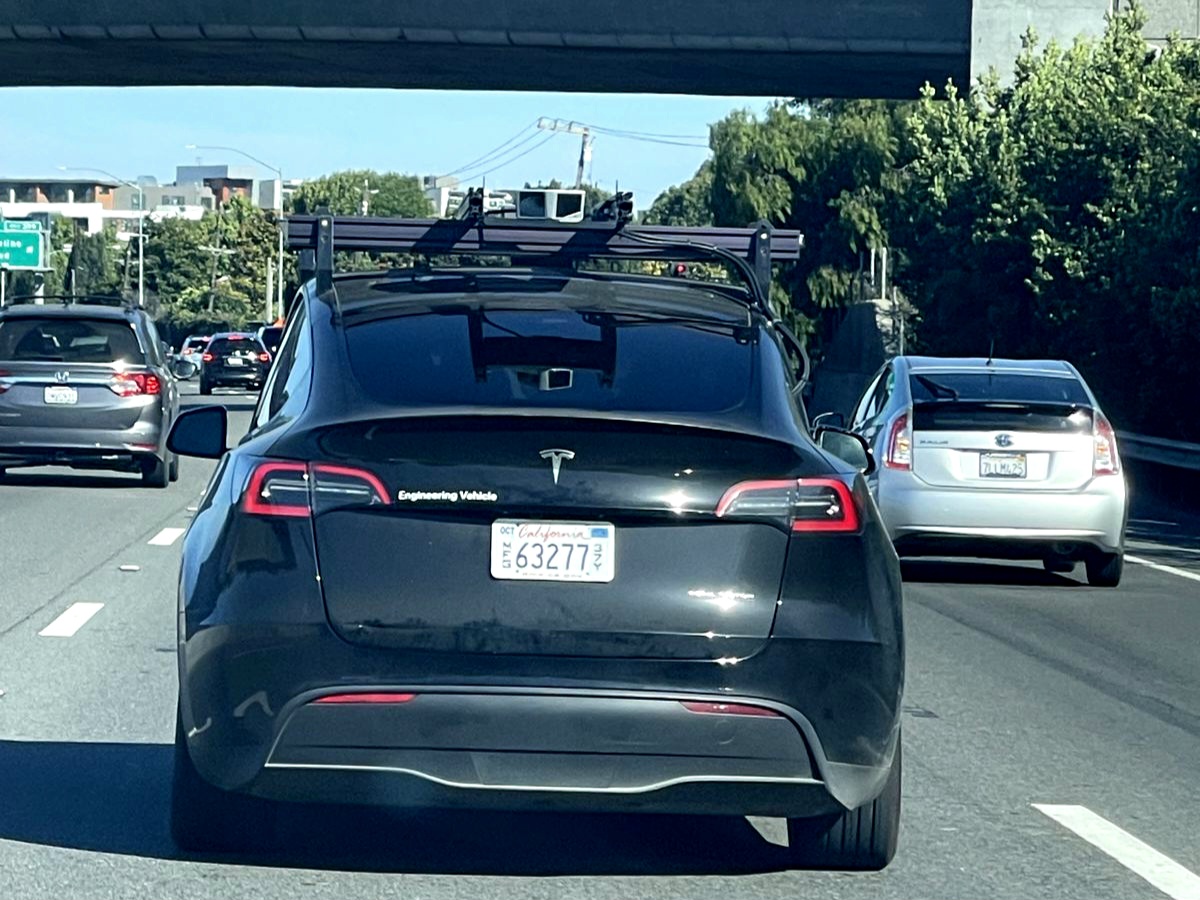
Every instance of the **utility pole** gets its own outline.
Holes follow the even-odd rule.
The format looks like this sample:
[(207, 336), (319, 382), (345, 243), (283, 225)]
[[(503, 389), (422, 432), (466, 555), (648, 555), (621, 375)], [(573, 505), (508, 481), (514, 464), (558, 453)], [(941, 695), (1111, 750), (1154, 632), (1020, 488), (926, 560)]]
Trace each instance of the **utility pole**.
[(537, 122), (537, 129), (573, 134), (581, 137), (581, 146), (575, 185), (577, 189), (582, 188), (586, 169), (592, 158), (592, 147), (594, 138), (589, 128), (573, 121), (567, 122), (557, 119), (542, 117)]
[(369, 209), (370, 197), (379, 193), (379, 189), (369, 189), (369, 179), (364, 177), (361, 204), (361, 215), (366, 218), (369, 214)]

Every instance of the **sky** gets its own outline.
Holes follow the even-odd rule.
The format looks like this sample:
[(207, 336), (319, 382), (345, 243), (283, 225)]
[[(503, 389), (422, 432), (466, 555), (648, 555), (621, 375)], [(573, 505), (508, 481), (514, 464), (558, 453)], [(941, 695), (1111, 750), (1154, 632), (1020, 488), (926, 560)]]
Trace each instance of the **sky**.
[(187, 144), (234, 146), (282, 170), (285, 178), (310, 178), (341, 169), (364, 168), (439, 175), (458, 170), (520, 134), (493, 159), (463, 171), (475, 185), (485, 170), (488, 186), (507, 188), (556, 178), (571, 184), (575, 176), (581, 140), (568, 134), (521, 132), (543, 116), (625, 131), (672, 136), (656, 142), (599, 134), (594, 143), (591, 179), (603, 187), (634, 191), (636, 206), (646, 208), (663, 189), (688, 179), (706, 157), (708, 126), (735, 109), (764, 110), (770, 99), (728, 97), (277, 88), (0, 88), (0, 177), (63, 176), (57, 166), (102, 168), (127, 181), (150, 174), (163, 183), (172, 181), (176, 164), (245, 164), (246, 159), (223, 151), (185, 149)]

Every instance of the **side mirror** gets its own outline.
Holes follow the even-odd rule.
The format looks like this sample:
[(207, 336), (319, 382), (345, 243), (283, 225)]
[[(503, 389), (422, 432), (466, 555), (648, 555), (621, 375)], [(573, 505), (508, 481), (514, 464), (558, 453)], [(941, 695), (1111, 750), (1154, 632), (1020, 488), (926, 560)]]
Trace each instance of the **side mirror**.
[(219, 406), (205, 406), (185, 411), (177, 417), (168, 436), (167, 445), (172, 452), (185, 456), (216, 459), (227, 453), (228, 419), (226, 408)]
[(876, 465), (868, 443), (859, 435), (839, 429), (828, 427), (818, 428), (815, 435), (818, 446), (867, 475), (871, 474), (875, 471)]
[(174, 352), (168, 342), (164, 341), (160, 341), (160, 344), (164, 358), (169, 360), (174, 356)]
[(840, 429), (844, 429), (846, 424), (844, 415), (839, 412), (827, 412), (815, 417), (812, 424), (814, 428), (824, 425)]
[(190, 379), (196, 374), (197, 368), (194, 362), (184, 357), (179, 357), (174, 360), (171, 367), (174, 375), (177, 379), (184, 380)]

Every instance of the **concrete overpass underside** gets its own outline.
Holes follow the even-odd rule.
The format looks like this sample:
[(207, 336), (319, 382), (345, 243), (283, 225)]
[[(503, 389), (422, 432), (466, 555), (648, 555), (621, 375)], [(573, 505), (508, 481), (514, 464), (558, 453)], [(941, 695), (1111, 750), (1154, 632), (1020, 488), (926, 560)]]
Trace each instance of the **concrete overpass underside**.
[(970, 74), (971, 0), (582, 0), (425, 0), (421, 2), (265, 0), (140, 0), (80, 2), (76, 0), (0, 0), (0, 86), (210, 84), (677, 93), (695, 94), (878, 97), (912, 97), (923, 83), (965, 82)]

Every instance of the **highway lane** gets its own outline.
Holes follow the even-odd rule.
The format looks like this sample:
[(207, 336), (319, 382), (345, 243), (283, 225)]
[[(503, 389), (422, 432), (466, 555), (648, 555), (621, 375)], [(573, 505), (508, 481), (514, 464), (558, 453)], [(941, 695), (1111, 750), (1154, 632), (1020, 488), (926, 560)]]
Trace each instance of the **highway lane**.
[[(1200, 806), (1200, 582), (1172, 571), (1131, 564), (1121, 589), (1104, 591), (1024, 565), (920, 561), (905, 564), (909, 667), (905, 727), (905, 814), (899, 859), (886, 873), (865, 876), (781, 871), (779, 822), (688, 818), (424, 813), (296, 808), (288, 819), (289, 850), (275, 855), (186, 858), (174, 851), (166, 832), (166, 811), (175, 689), (173, 603), (179, 544), (168, 530), (184, 527), (212, 465), (185, 459), (180, 482), (165, 491), (141, 489), (134, 478), (44, 472), (12, 477), (0, 490), (0, 897), (274, 897), (723, 898), (964, 897), (1142, 898), (1200, 896), (1200, 843), (1194, 827)], [(1131, 532), (1139, 558), (1200, 576), (1200, 530), (1155, 506), (1152, 521), (1135, 520)], [(1119, 836), (1105, 853), (1032, 804), (1080, 807), (1125, 830), (1182, 868), (1175, 870)], [(90, 618), (68, 620), (69, 638), (39, 635), (76, 603), (103, 604)], [(1103, 844), (1106, 831), (1077, 809), (1064, 818)], [(249, 419), (247, 396), (216, 398), (237, 404), (234, 433)], [(1157, 879), (1163, 892), (1134, 872), (1139, 867)]]

